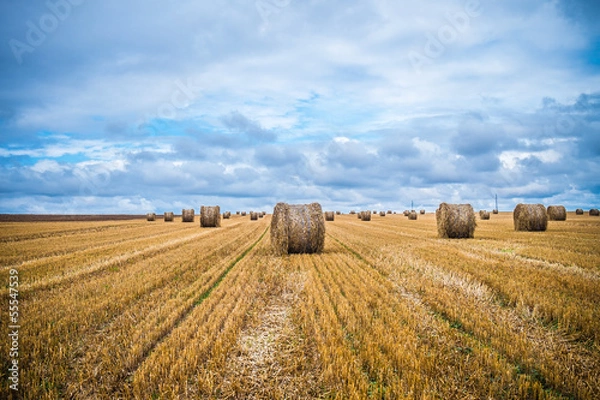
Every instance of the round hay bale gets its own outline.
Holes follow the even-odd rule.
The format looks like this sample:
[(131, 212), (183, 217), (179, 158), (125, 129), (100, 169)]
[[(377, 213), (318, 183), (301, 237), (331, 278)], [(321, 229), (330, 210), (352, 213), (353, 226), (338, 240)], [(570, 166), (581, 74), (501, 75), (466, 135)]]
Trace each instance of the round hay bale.
[(362, 212), (358, 212), (357, 214), (357, 218), (360, 219), (362, 219)]
[(468, 238), (473, 238), (476, 225), (475, 214), (471, 204), (455, 204), (441, 203), (439, 207), (436, 211), (436, 215), (438, 234), (440, 238), (449, 238), (453, 239)]
[(404, 210), (403, 213), (404, 216), (408, 216), (410, 212), (408, 210)]
[(589, 215), (592, 216), (600, 216), (600, 211), (598, 209), (592, 208), (591, 210), (590, 208)]
[(411, 211), (413, 212), (409, 212), (408, 217), (407, 215), (408, 219), (409, 220), (417, 220), (418, 215), (417, 214), (415, 211)]
[(271, 224), (271, 242), (274, 252), (279, 255), (299, 253), (319, 253), (323, 251), (325, 238), (325, 226), (322, 209), (320, 203), (315, 203), (300, 205), (292, 205), (284, 203), (278, 203), (274, 209)]
[(565, 207), (561, 205), (555, 206), (550, 205), (547, 209), (548, 219), (552, 221), (565, 221), (567, 217), (567, 213)]
[(242, 213), (241, 211), (241, 216), (246, 216), (247, 214), (247, 212), (243, 211)]
[(387, 214), (391, 214), (390, 215), (392, 214), (392, 210), (387, 210)]
[(263, 212), (259, 212), (257, 213), (259, 218), (264, 218), (264, 214), (265, 215)]
[(422, 209), (420, 211), (421, 216), (422, 214), (423, 216), (426, 212), (426, 210)]
[(146, 215), (147, 221), (155, 221), (156, 219), (156, 214), (154, 213), (147, 213)]
[(212, 228), (221, 226), (221, 215), (219, 206), (201, 206), (200, 211), (200, 227), (210, 227)]
[(195, 215), (194, 209), (182, 209), (182, 222), (194, 222), (195, 217), (194, 213)]
[(360, 217), (362, 221), (371, 221), (371, 217), (372, 213), (369, 211), (363, 211), (360, 213)]
[(164, 221), (167, 222), (173, 222), (174, 220), (174, 212), (164, 212)]
[(385, 217), (386, 216), (386, 212), (382, 211), (380, 211), (379, 214), (381, 217)]
[(266, 216), (267, 212), (266, 214), (266, 211), (262, 211), (261, 213), (263, 217)]
[(324, 213), (325, 219), (325, 221), (333, 221), (335, 220), (335, 216), (334, 212), (330, 211), (328, 211)]
[(355, 215), (356, 213), (356, 211), (352, 210), (350, 211), (350, 215)]
[(490, 220), (490, 213), (485, 210), (481, 210), (479, 211), (480, 219), (483, 220)]
[(577, 208), (575, 212), (576, 214), (577, 215), (584, 215), (584, 213), (583, 209), (578, 208), (578, 210)]
[(253, 221), (259, 220), (258, 219), (258, 213), (251, 211), (250, 214), (250, 220)]
[(513, 212), (514, 227), (516, 231), (546, 231), (548, 218), (546, 210), (543, 204), (524, 204), (520, 203), (515, 208)]
[(496, 209), (495, 208), (492, 212), (492, 214), (496, 215), (497, 214), (500, 212)]
[(228, 212), (223, 213), (223, 219), (230, 219), (231, 215), (231, 212), (227, 211)]
[(240, 211), (236, 211), (236, 215), (240, 215), (242, 213)]
[(336, 215), (341, 215), (342, 214), (341, 211), (336, 211)]

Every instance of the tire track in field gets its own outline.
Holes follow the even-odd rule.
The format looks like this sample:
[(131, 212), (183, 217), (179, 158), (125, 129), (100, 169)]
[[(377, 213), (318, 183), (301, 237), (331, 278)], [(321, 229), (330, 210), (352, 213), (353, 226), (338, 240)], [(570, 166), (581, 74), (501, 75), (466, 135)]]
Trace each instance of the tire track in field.
[[(103, 270), (111, 266), (121, 264), (145, 256), (150, 256), (164, 250), (178, 247), (186, 243), (215, 232), (216, 231), (204, 231), (180, 238), (173, 239), (163, 243), (146, 247), (140, 250), (137, 250), (114, 256), (104, 260), (94, 262), (84, 267), (75, 269), (68, 273), (51, 278), (21, 285), (20, 287), (23, 292), (39, 290), (45, 290), (63, 284), (71, 282), (76, 279), (91, 275)], [(237, 225), (231, 225), (224, 229), (231, 229)]]
[[(463, 275), (447, 271), (443, 268), (403, 253), (400, 261), (424, 278), (461, 293), (473, 303), (474, 307), (484, 314), (501, 328), (506, 329), (514, 335), (526, 335), (529, 341), (548, 359), (552, 359), (551, 355), (565, 352), (570, 353), (569, 359), (573, 365), (567, 367), (554, 360), (548, 367), (554, 371), (561, 371), (563, 376), (567, 375), (575, 365), (588, 370), (584, 377), (577, 375), (582, 386), (598, 383), (599, 375), (593, 372), (599, 358), (591, 352), (572, 342), (570, 338), (559, 332), (550, 332), (538, 324), (523, 317), (514, 309), (501, 306), (495, 303), (493, 290), (469, 274)], [(408, 289), (404, 278), (394, 270), (391, 274), (384, 273), (358, 251), (330, 234), (326, 234), (361, 261), (397, 286), (399, 295), (415, 305), (425, 307), (434, 315), (465, 336), (476, 340), (480, 345), (491, 349), (517, 370), (522, 370), (521, 375), (526, 375), (533, 381), (537, 381), (545, 390), (566, 397), (576, 394), (598, 395), (600, 390), (591, 388), (582, 388), (572, 384), (561, 383), (559, 387), (542, 374), (535, 366), (526, 367), (526, 360), (520, 359), (493, 345), (488, 337), (481, 337), (482, 332), (476, 332), (476, 328), (471, 329), (466, 327), (468, 321), (452, 318), (441, 305), (433, 303), (416, 291)]]
[[(200, 306), (221, 283), (235, 266), (239, 263), (261, 242), (266, 234), (270, 230), (268, 225), (258, 239), (240, 253), (217, 278), (213, 284), (209, 288), (199, 295), (195, 301), (181, 312), (174, 321), (170, 328), (165, 330), (144, 352), (142, 356), (132, 365), (122, 370), (122, 378), (129, 376), (134, 376), (136, 372), (144, 362), (160, 344), (164, 342), (174, 330), (175, 330), (186, 320), (196, 307)], [(113, 392), (118, 392), (119, 387), (114, 387)], [(118, 383), (122, 383), (121, 379)]]
[[(201, 290), (203, 294), (215, 286), (218, 279), (222, 277), (223, 273), (219, 273), (226, 263), (212, 265), (192, 281), (183, 286), (179, 286), (177, 292), (166, 298), (160, 297), (163, 302), (161, 306), (165, 312), (156, 308), (149, 312), (144, 312), (144, 305), (153, 300), (155, 290), (162, 290), (163, 286), (154, 288), (143, 296), (136, 298), (135, 303), (122, 310), (121, 314), (106, 322), (87, 341), (81, 357), (74, 361), (71, 367), (74, 372), (79, 371), (80, 377), (78, 383), (70, 382), (67, 391), (68, 397), (78, 396), (89, 397), (101, 397), (108, 392), (116, 392), (123, 383), (132, 368), (142, 363), (152, 349), (172, 331), (198, 303), (197, 292)], [(112, 353), (110, 362), (103, 361), (102, 338), (111, 337), (117, 339), (117, 335), (123, 335), (119, 327), (125, 325), (129, 328), (136, 327), (134, 332), (128, 333), (134, 338), (139, 326), (143, 333), (140, 341), (124, 342), (119, 342), (119, 348)], [(249, 234), (253, 236), (258, 229), (254, 229), (249, 232), (243, 232), (215, 248), (209, 253), (216, 254), (226, 249), (236, 249), (235, 244), (242, 238)], [(88, 371), (84, 369), (97, 364), (95, 371)], [(240, 257), (235, 253), (227, 258)]]

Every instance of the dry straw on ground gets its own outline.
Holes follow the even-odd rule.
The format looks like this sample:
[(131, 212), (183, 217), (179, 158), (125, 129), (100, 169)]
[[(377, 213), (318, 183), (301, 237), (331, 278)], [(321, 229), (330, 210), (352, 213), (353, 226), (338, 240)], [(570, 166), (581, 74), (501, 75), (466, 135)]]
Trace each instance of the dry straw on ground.
[(439, 207), (436, 211), (436, 216), (438, 232), (439, 237), (444, 238), (460, 239), (461, 238), (473, 238), (476, 225), (475, 214), (471, 204), (455, 204), (441, 203)]
[(182, 209), (182, 222), (194, 222), (194, 220), (195, 214), (194, 209)]
[(567, 213), (565, 207), (561, 205), (556, 206), (550, 205), (552, 206), (548, 206), (547, 211), (548, 219), (552, 221), (565, 221), (567, 217)]
[(300, 205), (292, 205), (284, 203), (278, 203), (274, 209), (271, 224), (271, 241), (274, 252), (279, 255), (298, 253), (321, 253), (324, 247), (325, 233), (325, 226), (322, 209), (319, 203), (315, 203)]
[(520, 203), (515, 208), (513, 212), (514, 228), (517, 231), (546, 231), (548, 218), (546, 210), (543, 204), (524, 204)]
[(600, 211), (598, 209), (592, 208), (591, 210), (590, 208), (589, 215), (592, 216), (600, 216)]
[(408, 217), (407, 215), (408, 219), (409, 220), (417, 220), (418, 216), (416, 212), (412, 211), (413, 212), (409, 212)]
[(333, 211), (328, 211), (324, 213), (325, 217), (325, 221), (334, 221), (335, 219), (335, 215)]
[(256, 212), (251, 211), (250, 214), (250, 220), (253, 221), (257, 221), (259, 216), (258, 217), (258, 213)]
[(578, 208), (578, 210), (577, 208), (575, 212), (576, 214), (577, 215), (584, 215), (584, 213), (583, 209)]
[(480, 219), (483, 220), (490, 220), (490, 213), (488, 211), (484, 210), (480, 210), (479, 213)]
[(200, 227), (221, 227), (221, 215), (219, 206), (201, 206), (200, 213)]
[(371, 221), (371, 215), (372, 215), (370, 211), (361, 211), (360, 215), (360, 219), (363, 221)]
[(173, 222), (174, 220), (174, 212), (164, 212), (164, 221), (167, 222)]
[(147, 213), (146, 215), (147, 221), (155, 221), (156, 219), (156, 214), (154, 213)]

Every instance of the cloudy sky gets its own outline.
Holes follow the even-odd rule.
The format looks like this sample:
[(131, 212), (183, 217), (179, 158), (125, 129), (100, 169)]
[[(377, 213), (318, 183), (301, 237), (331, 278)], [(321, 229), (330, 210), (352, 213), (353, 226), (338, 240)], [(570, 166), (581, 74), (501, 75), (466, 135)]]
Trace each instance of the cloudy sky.
[(502, 210), (511, 210), (517, 202), (537, 202), (587, 208), (600, 205), (600, 23), (599, 1), (437, 0), (417, 2), (386, 0), (343, 1), (339, 0), (119, 1), (50, 0), (34, 1), (0, 0), (0, 213), (133, 213), (158, 212), (218, 204), (225, 210), (271, 209), (277, 201), (300, 203), (317, 201), (330, 210), (389, 209), (424, 208), (433, 211), (440, 202), (471, 202), (475, 208), (493, 209), (496, 193)]

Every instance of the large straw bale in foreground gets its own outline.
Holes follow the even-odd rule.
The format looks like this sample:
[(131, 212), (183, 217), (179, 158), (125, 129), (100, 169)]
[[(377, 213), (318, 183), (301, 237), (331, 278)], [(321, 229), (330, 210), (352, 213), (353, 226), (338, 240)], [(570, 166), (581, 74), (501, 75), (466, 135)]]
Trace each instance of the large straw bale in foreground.
[(221, 226), (221, 215), (219, 206), (201, 206), (200, 211), (200, 227), (210, 227), (212, 228)]
[(195, 213), (194, 209), (182, 209), (182, 222), (194, 222), (195, 214)]
[(548, 218), (546, 210), (543, 204), (524, 204), (520, 203), (515, 208), (513, 212), (514, 227), (516, 231), (546, 231)]
[(155, 221), (156, 219), (156, 214), (154, 213), (147, 213), (146, 215), (147, 221)]
[(164, 212), (164, 221), (167, 222), (173, 222), (174, 220), (174, 212)]
[(300, 205), (292, 205), (284, 203), (278, 203), (274, 209), (271, 224), (271, 242), (274, 252), (279, 255), (298, 253), (321, 253), (324, 247), (325, 233), (325, 226), (322, 209), (320, 203), (315, 203)]
[(436, 218), (439, 237), (444, 238), (460, 239), (461, 238), (473, 238), (476, 225), (475, 214), (471, 204), (455, 204), (441, 203), (439, 207), (436, 211)]
[(328, 211), (324, 213), (325, 217), (325, 221), (334, 221), (335, 219), (335, 213), (332, 211)]
[(567, 217), (567, 213), (565, 207), (561, 205), (556, 206), (550, 205), (552, 206), (548, 206), (547, 211), (548, 219), (552, 221), (565, 221)]

